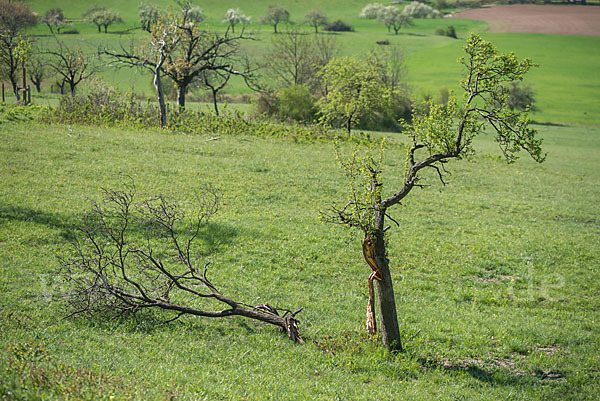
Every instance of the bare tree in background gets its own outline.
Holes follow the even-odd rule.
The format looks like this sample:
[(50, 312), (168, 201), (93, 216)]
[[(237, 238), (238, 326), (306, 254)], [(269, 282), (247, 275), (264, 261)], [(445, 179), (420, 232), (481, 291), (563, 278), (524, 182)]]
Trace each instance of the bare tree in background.
[(45, 77), (47, 79), (48, 71), (47, 64), (48, 60), (42, 55), (42, 50), (39, 48), (34, 48), (31, 53), (27, 63), (28, 67), (27, 72), (30, 80), (35, 86), (38, 93), (41, 91), (41, 84)]
[(228, 83), (232, 75), (226, 71), (212, 70), (204, 70), (202, 74), (197, 77), (196, 84), (201, 88), (210, 90), (214, 109), (217, 116), (219, 115), (218, 100), (218, 94)]
[(303, 85), (314, 91), (320, 84), (318, 77), (318, 71), (330, 61), (337, 53), (338, 48), (335, 40), (326, 35), (307, 35), (295, 30), (290, 30), (283, 35), (279, 35), (273, 39), (271, 49), (265, 58), (263, 66), (275, 80), (279, 82), (281, 86), (288, 87), (294, 85)]
[(214, 71), (221, 75), (237, 75), (242, 77), (247, 81), (251, 76), (250, 71), (242, 69), (244, 65), (240, 60), (240, 44), (242, 40), (252, 39), (245, 35), (243, 29), (237, 34), (232, 34), (228, 28), (223, 35), (208, 30), (199, 23), (190, 18), (190, 10), (184, 7), (191, 7), (189, 3), (185, 2), (177, 20), (177, 28), (179, 39), (167, 56), (164, 69), (166, 74), (175, 83), (177, 90), (177, 105), (181, 108), (185, 108), (186, 94), (191, 84), (207, 71)]
[(74, 96), (77, 85), (95, 73), (96, 69), (92, 63), (89, 55), (84, 54), (81, 48), (69, 48), (64, 45), (58, 41), (58, 49), (47, 50), (46, 54), (50, 55), (48, 63), (48, 68), (62, 78), (63, 82), (69, 85), (71, 96)]
[(328, 21), (328, 17), (319, 9), (314, 9), (310, 11), (305, 15), (305, 20), (304, 22), (310, 25), (315, 28), (315, 33), (318, 33), (318, 27), (327, 25)]
[(282, 7), (275, 5), (269, 5), (268, 8), (267, 13), (261, 17), (260, 22), (262, 24), (269, 25), (273, 26), (275, 34), (279, 33), (278, 32), (277, 28), (280, 22), (290, 22), (290, 14), (288, 10)]
[(40, 18), (40, 22), (46, 24), (50, 30), (51, 33), (54, 34), (54, 28), (56, 28), (58, 34), (64, 25), (67, 23), (62, 9), (58, 8), (53, 8), (48, 10), (47, 10), (43, 17)]
[(153, 84), (156, 91), (159, 108), (159, 122), (161, 129), (167, 125), (167, 113), (165, 97), (163, 90), (162, 79), (165, 72), (165, 63), (168, 56), (180, 39), (176, 17), (165, 15), (152, 24), (150, 30), (150, 38), (143, 40), (137, 48), (132, 45), (129, 49), (121, 47), (120, 51), (102, 49), (101, 54), (110, 56), (115, 62), (118, 67), (139, 68), (144, 69), (152, 73), (153, 79)]
[(160, 196), (140, 201), (135, 201), (136, 191), (132, 185), (124, 191), (103, 190), (104, 196), (102, 202), (94, 204), (84, 223), (74, 244), (74, 256), (61, 259), (61, 272), (65, 287), (61, 297), (68, 306), (70, 316), (79, 315), (89, 316), (100, 315), (119, 316), (136, 313), (142, 310), (153, 308), (174, 312), (175, 316), (167, 321), (172, 321), (186, 315), (217, 318), (232, 316), (242, 316), (278, 326), (294, 341), (303, 342), (298, 330), (296, 316), (302, 309), (293, 312), (266, 304), (251, 306), (235, 300), (221, 293), (208, 277), (209, 262), (197, 266), (202, 257), (197, 257), (194, 243), (209, 220), (219, 209), (219, 196), (214, 189), (206, 188), (197, 210), (188, 216), (182, 208)]

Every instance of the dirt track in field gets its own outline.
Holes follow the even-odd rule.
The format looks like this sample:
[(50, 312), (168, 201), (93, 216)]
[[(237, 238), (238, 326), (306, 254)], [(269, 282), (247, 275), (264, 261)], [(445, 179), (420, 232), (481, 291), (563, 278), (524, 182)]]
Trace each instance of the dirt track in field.
[(564, 5), (511, 5), (474, 9), (461, 12), (455, 14), (455, 18), (463, 18), (487, 21), (489, 25), (489, 32), (508, 32), (574, 35), (591, 36), (600, 36), (600, 6)]

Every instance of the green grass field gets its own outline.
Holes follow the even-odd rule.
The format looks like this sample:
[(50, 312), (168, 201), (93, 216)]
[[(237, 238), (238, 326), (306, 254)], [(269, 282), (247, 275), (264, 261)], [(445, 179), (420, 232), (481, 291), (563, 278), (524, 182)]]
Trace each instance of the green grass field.
[[(360, 57), (377, 47), (375, 42), (386, 39), (403, 50), (406, 56), (407, 81), (415, 96), (430, 95), (436, 97), (442, 88), (457, 89), (462, 71), (456, 60), (461, 56), (464, 39), (469, 32), (484, 33), (488, 24), (479, 21), (455, 19), (415, 20), (415, 26), (401, 30), (399, 35), (388, 34), (383, 25), (375, 21), (358, 19), (358, 14), (366, 3), (361, 1), (344, 2), (337, 0), (324, 2), (311, 1), (302, 2), (285, 1), (277, 3), (289, 8), (294, 25), (310, 34), (311, 28), (302, 24), (304, 14), (312, 8), (321, 8), (332, 19), (341, 19), (354, 26), (356, 32), (334, 34), (340, 45), (340, 54)], [(597, 111), (600, 107), (600, 76), (597, 72), (600, 64), (600, 38), (529, 34), (497, 34), (485, 33), (484, 37), (494, 43), (503, 51), (514, 51), (521, 57), (529, 57), (541, 66), (529, 74), (526, 80), (535, 89), (537, 110), (532, 118), (541, 123), (598, 125), (600, 121)], [(92, 52), (100, 45), (117, 47), (138, 40), (144, 34), (138, 29), (130, 30), (138, 26), (137, 3), (108, 1), (103, 4), (120, 12), (125, 22), (110, 28), (110, 34), (98, 34), (94, 25), (75, 21), (72, 28), (80, 31), (81, 35), (58, 35), (60, 39), (72, 46), (81, 46)], [(257, 21), (266, 11), (269, 2), (254, 0), (243, 3), (242, 11), (254, 19), (250, 29), (257, 40), (246, 45), (246, 50), (251, 57), (259, 60), (267, 51), (274, 36), (271, 27), (258, 25)], [(123, 90), (132, 90), (145, 96), (153, 96), (151, 78), (140, 72), (105, 68), (101, 75), (109, 83)], [(62, 7), (67, 17), (77, 19), (94, 1), (88, 0), (74, 3), (62, 1), (50, 2), (38, 0), (29, 3), (33, 10), (41, 14), (50, 7)], [(221, 17), (228, 8), (241, 6), (233, 2), (204, 1), (201, 5), (207, 15), (207, 23), (215, 29), (222, 29)], [(49, 35), (47, 27), (40, 25), (32, 31), (44, 46), (55, 46), (55, 39)], [(455, 25), (460, 40), (434, 35), (435, 28)], [(249, 91), (241, 81), (233, 81), (231, 86), (226, 89), (226, 93), (237, 94)], [(157, 0), (156, 5), (163, 7), (172, 2)]]
[[(475, 159), (453, 164), (450, 184), (443, 189), (433, 178), (431, 187), (416, 192), (393, 214), (402, 227), (390, 229), (390, 256), (406, 353), (391, 356), (377, 341), (362, 335), (369, 269), (362, 259), (358, 237), (317, 221), (319, 211), (343, 197), (344, 185), (330, 144), (225, 136), (209, 142), (210, 134), (193, 136), (170, 133), (72, 126), (46, 126), (29, 122), (0, 124), (0, 289), (3, 295), (0, 299), (0, 394), (3, 399), (274, 400), (474, 399), (481, 400), (595, 399), (600, 382), (599, 277), (600, 247), (599, 172), (600, 134), (598, 128), (540, 127), (549, 159), (540, 166), (525, 158), (510, 166), (502, 162), (491, 138), (478, 140)], [(249, 303), (269, 302), (279, 306), (306, 308), (300, 315), (304, 346), (293, 344), (272, 327), (241, 318), (214, 320), (186, 317), (163, 327), (160, 322), (172, 315), (156, 313), (142, 315), (138, 321), (64, 320), (61, 305), (51, 301), (59, 283), (57, 257), (68, 251), (72, 228), (100, 195), (100, 187), (120, 187), (123, 174), (133, 176), (140, 194), (163, 193), (180, 202), (191, 201), (203, 183), (214, 183), (223, 193), (223, 208), (202, 236), (199, 251), (212, 263), (211, 278), (226, 294)], [(388, 148), (384, 170), (389, 173), (403, 162), (399, 148)], [(389, 191), (399, 180), (390, 173), (385, 182)]]

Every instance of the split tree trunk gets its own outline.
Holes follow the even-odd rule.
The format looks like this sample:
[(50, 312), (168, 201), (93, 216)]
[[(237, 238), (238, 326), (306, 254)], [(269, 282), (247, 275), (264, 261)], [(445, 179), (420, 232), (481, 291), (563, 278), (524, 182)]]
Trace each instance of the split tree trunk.
[(381, 268), (382, 281), (376, 279), (379, 305), (380, 327), (382, 335), (382, 342), (391, 350), (402, 351), (402, 345), (399, 330), (395, 300), (392, 279), (389, 267), (389, 261), (386, 256), (386, 250), (384, 237), (385, 209), (376, 211), (375, 216), (375, 229), (377, 265)]

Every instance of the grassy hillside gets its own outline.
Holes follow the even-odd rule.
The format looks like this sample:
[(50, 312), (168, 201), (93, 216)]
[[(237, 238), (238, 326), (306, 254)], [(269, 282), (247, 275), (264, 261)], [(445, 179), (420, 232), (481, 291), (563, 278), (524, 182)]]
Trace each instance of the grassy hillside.
[[(590, 50), (600, 47), (600, 38), (534, 34), (501, 34), (485, 33), (481, 35), (493, 43), (503, 52), (515, 52), (519, 58), (529, 57), (540, 67), (532, 69), (524, 81), (534, 87), (537, 111), (533, 115), (534, 120), (542, 122), (600, 124), (600, 119), (595, 110), (600, 109), (600, 76), (594, 72), (600, 65), (600, 53)], [(428, 48), (409, 56), (407, 61), (408, 81), (425, 92), (435, 96), (442, 86), (459, 91), (458, 83), (462, 77), (462, 66), (456, 62), (462, 51), (463, 42), (447, 39), (444, 46)]]
[[(400, 47), (406, 53), (407, 81), (417, 94), (428, 94), (436, 96), (442, 88), (457, 89), (462, 68), (454, 61), (461, 56), (463, 40), (470, 31), (483, 32), (488, 27), (484, 22), (458, 19), (416, 20), (415, 27), (403, 28), (400, 35), (388, 34), (383, 25), (375, 21), (358, 19), (358, 14), (366, 2), (362, 1), (299, 2), (290, 0), (277, 3), (290, 9), (292, 20), (309, 34), (311, 28), (302, 25), (303, 15), (312, 8), (321, 8), (332, 19), (341, 19), (353, 25), (355, 32), (334, 35), (340, 44), (340, 54), (361, 56), (377, 47), (376, 41), (389, 40), (391, 44)], [(503, 51), (514, 51), (521, 57), (530, 57), (541, 66), (527, 78), (536, 91), (538, 111), (532, 116), (539, 122), (561, 123), (600, 124), (600, 118), (596, 112), (599, 107), (600, 76), (595, 73), (600, 63), (597, 50), (600, 46), (600, 38), (526, 34), (494, 34), (486, 33), (485, 38), (494, 41)], [(130, 30), (138, 25), (137, 2), (108, 1), (103, 4), (120, 12), (124, 19), (123, 23), (110, 28), (111, 34), (98, 34), (94, 25), (76, 21), (72, 27), (80, 31), (81, 35), (62, 35), (58, 37), (73, 46), (78, 45), (93, 51), (100, 45), (114, 47), (136, 41), (144, 34), (138, 29)], [(229, 7), (240, 7), (245, 13), (253, 18), (251, 29), (258, 40), (246, 45), (246, 51), (253, 58), (260, 59), (268, 49), (274, 36), (271, 27), (257, 25), (258, 20), (270, 3), (258, 0), (248, 1), (243, 4), (211, 0), (202, 2), (201, 6), (206, 12), (208, 24), (216, 28), (224, 27), (220, 18)], [(111, 69), (103, 71), (102, 76), (110, 83), (124, 90), (133, 90), (147, 96), (152, 96), (151, 79), (142, 73), (129, 70), (115, 71)], [(68, 17), (77, 19), (94, 1), (68, 2), (51, 2), (37, 0), (29, 3), (35, 12), (42, 13), (50, 7), (62, 7)], [(435, 28), (455, 25), (460, 41), (434, 35)], [(47, 34), (49, 30), (44, 26), (39, 26), (33, 31), (44, 46), (54, 46), (55, 40)], [(241, 81), (232, 83), (226, 92), (236, 94), (247, 92), (245, 85)], [(173, 3), (168, 1), (155, 1), (160, 8)]]
[[(401, 226), (390, 229), (390, 255), (406, 352), (393, 356), (384, 351), (377, 340), (362, 336), (369, 268), (363, 262), (358, 238), (317, 221), (318, 211), (344, 195), (344, 180), (335, 163), (333, 145), (247, 137), (225, 137), (209, 142), (210, 133), (200, 136), (73, 126), (45, 126), (32, 123), (3, 123), (0, 130), (0, 272), (0, 395), (5, 399), (54, 399), (221, 400), (294, 399), (315, 400), (582, 399), (595, 399), (600, 382), (598, 359), (600, 348), (599, 312), (600, 214), (596, 201), (600, 196), (600, 131), (596, 128), (541, 127), (549, 159), (540, 166), (525, 158), (510, 167), (500, 160), (495, 144), (487, 137), (477, 142), (478, 155), (472, 160), (455, 163), (450, 185), (442, 189), (432, 176), (431, 187), (415, 192), (394, 214)], [(184, 203), (193, 201), (197, 189), (205, 183), (215, 184), (223, 193), (223, 209), (202, 234), (198, 252), (211, 261), (211, 278), (225, 293), (251, 304), (266, 302), (281, 306), (306, 308), (300, 315), (305, 346), (296, 345), (272, 328), (239, 318), (216, 320), (184, 318), (165, 326), (160, 323), (171, 315), (143, 313), (137, 321), (65, 320), (61, 306), (51, 300), (59, 284), (57, 256), (67, 253), (73, 229), (103, 187), (119, 187), (123, 173), (133, 177), (141, 194), (163, 193)], [(387, 190), (399, 181), (389, 173), (402, 163), (402, 149), (389, 148), (385, 165)]]

